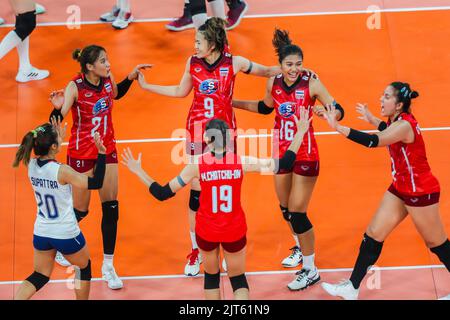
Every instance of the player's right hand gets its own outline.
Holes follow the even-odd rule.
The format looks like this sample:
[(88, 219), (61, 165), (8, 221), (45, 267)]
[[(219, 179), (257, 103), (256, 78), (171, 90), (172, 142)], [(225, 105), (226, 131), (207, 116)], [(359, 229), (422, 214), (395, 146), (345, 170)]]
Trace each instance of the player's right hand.
[(310, 119), (309, 115), (310, 111), (310, 107), (306, 108), (304, 107), (300, 107), (300, 119), (298, 119), (295, 115), (294, 117), (297, 127), (297, 132), (303, 135), (304, 134), (309, 130), (310, 124), (312, 120), (312, 116)]
[(64, 103), (64, 90), (60, 89), (62, 90), (53, 91), (50, 95), (49, 99), (54, 107), (54, 108), (58, 110), (61, 109)]
[(148, 84), (147, 83), (145, 79), (145, 77), (142, 72), (139, 71), (138, 74), (138, 82), (141, 88), (146, 88), (144, 87)]
[(99, 133), (97, 132), (95, 132), (94, 136), (93, 136), (95, 144), (98, 150), (98, 153), (103, 154), (107, 153), (106, 152), (106, 147), (104, 145)]
[(357, 103), (356, 110), (361, 116), (357, 117), (360, 119), (370, 123), (373, 118), (373, 116), (369, 109), (367, 104)]

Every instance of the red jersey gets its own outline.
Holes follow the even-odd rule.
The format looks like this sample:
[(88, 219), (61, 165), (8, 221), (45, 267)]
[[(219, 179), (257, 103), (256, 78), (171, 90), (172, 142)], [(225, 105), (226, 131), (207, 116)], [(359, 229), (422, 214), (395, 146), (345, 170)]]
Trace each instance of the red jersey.
[[(439, 181), (432, 174), (427, 159), (424, 141), (418, 123), (412, 114), (407, 113), (403, 113), (398, 116), (397, 120), (403, 120), (408, 122), (412, 127), (414, 134), (414, 142), (408, 144), (401, 142), (394, 143), (388, 146), (389, 152), (391, 157), (393, 182), (394, 187), (402, 194), (415, 196), (434, 193), (440, 191)], [(391, 125), (390, 120), (387, 125)]]
[(200, 202), (200, 206), (196, 216), (196, 233), (202, 238), (211, 242), (232, 242), (240, 239), (246, 234), (247, 226), (244, 212), (242, 208), (240, 199), (243, 176), (243, 171), (240, 156), (230, 152), (226, 154), (224, 158), (218, 159), (209, 152), (200, 156), (199, 161), (200, 184), (201, 188)]
[(232, 106), (232, 100), (235, 77), (233, 65), (232, 55), (224, 51), (218, 60), (213, 65), (209, 65), (202, 59), (192, 56), (190, 63), (190, 73), (192, 77), (194, 92), (194, 97), (187, 120), (186, 128), (191, 137), (190, 140), (194, 142), (203, 142), (203, 135), (206, 123), (210, 120), (218, 118), (224, 121), (229, 125), (230, 129), (236, 129), (236, 122), (234, 112)]
[(100, 83), (97, 88), (85, 80), (84, 74), (80, 74), (73, 78), (78, 90), (78, 98), (71, 108), (73, 121), (73, 125), (71, 129), (71, 135), (68, 148), (68, 156), (80, 159), (96, 159), (98, 152), (93, 139), (93, 135), (97, 131), (100, 135), (106, 148), (106, 154), (112, 153), (115, 149), (115, 144), (114, 131), (112, 123), (113, 94), (113, 86), (110, 78), (101, 78)]
[[(312, 107), (315, 103), (315, 98), (310, 97), (309, 86), (310, 77), (306, 74), (300, 75), (298, 79), (292, 86), (288, 87), (284, 80), (280, 73), (274, 80), (271, 94), (274, 102), (274, 107), (276, 111), (273, 140), (273, 158), (282, 158), (284, 154), (288, 149), (297, 131), (297, 127), (294, 118), (294, 114), (298, 119), (300, 116), (300, 106), (308, 107), (311, 106), (309, 117), (313, 115)], [(310, 127), (304, 138), (297, 154), (296, 160), (309, 161), (319, 161), (318, 147), (315, 139), (312, 121)]]

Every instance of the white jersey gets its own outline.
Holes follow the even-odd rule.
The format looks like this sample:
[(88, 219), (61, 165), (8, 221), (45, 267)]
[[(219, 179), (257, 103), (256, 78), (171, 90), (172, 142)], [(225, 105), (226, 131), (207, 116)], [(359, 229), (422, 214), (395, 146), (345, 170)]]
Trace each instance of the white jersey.
[(34, 190), (37, 203), (37, 217), (34, 227), (34, 235), (56, 239), (70, 239), (79, 235), (80, 231), (73, 208), (72, 189), (70, 184), (63, 185), (59, 184), (57, 177), (61, 165), (55, 161), (51, 160), (42, 161), (37, 159), (31, 159), (28, 168), (28, 175), (31, 183)]

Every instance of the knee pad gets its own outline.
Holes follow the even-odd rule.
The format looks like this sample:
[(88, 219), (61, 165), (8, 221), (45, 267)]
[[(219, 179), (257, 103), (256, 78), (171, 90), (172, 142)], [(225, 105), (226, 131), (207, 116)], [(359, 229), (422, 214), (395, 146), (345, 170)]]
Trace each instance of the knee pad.
[(381, 242), (377, 241), (369, 236), (365, 233), (364, 238), (360, 246), (360, 255), (366, 257), (368, 265), (373, 265), (378, 259), (381, 253), (383, 245), (383, 242)]
[(291, 215), (287, 208), (280, 205), (280, 208), (282, 212), (283, 216), (283, 217), (286, 221), (290, 222), (290, 219)]
[(87, 216), (89, 211), (81, 211), (75, 208), (74, 207), (74, 211), (77, 221), (79, 222)]
[(49, 277), (46, 276), (40, 273), (35, 271), (34, 273), (29, 276), (26, 280), (29, 282), (36, 288), (36, 292), (40, 290), (43, 286), (49, 282)]
[(307, 216), (306, 212), (290, 212), (290, 221), (293, 229), (296, 234), (302, 234), (312, 229), (313, 226)]
[(193, 16), (199, 14), (205, 14), (206, 12), (206, 5), (205, 0), (190, 0), (190, 7), (191, 15)]
[(241, 275), (230, 277), (230, 281), (233, 291), (234, 292), (239, 289), (244, 288), (250, 289), (249, 288), (245, 274), (241, 274)]
[(91, 271), (91, 260), (89, 260), (87, 265), (85, 268), (81, 269), (82, 268), (77, 269), (76, 275), (76, 279), (84, 281), (91, 281), (92, 276)]
[(199, 199), (200, 195), (200, 191), (192, 190), (190, 192), (189, 207), (192, 211), (197, 212), (199, 208), (200, 204)]
[(220, 270), (218, 273), (214, 274), (204, 273), (204, 289), (208, 290), (209, 289), (218, 289), (220, 286)]
[(444, 243), (439, 246), (432, 248), (430, 248), (431, 252), (432, 252), (437, 255), (439, 259), (446, 267), (449, 272), (450, 270), (450, 241), (447, 239)]
[(119, 216), (119, 204), (117, 200), (112, 200), (114, 201), (110, 201), (104, 202), (102, 204), (102, 214), (103, 218), (102, 219), (102, 223), (107, 223), (105, 224), (113, 223), (117, 223)]
[(35, 11), (31, 11), (29, 12), (23, 13), (16, 16), (15, 31), (22, 41), (26, 39), (32, 32), (35, 29), (36, 25), (36, 18)]

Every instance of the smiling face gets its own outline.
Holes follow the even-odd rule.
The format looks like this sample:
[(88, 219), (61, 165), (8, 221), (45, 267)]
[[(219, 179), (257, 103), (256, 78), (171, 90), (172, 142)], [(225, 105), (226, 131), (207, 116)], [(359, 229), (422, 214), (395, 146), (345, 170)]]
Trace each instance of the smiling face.
[(290, 82), (293, 83), (297, 80), (301, 73), (302, 67), (302, 58), (300, 55), (294, 54), (293, 55), (289, 55), (284, 58), (281, 64), (281, 68), (283, 75), (284, 78)]
[(203, 32), (199, 31), (196, 32), (195, 41), (195, 46), (194, 44), (195, 49), (195, 53), (198, 58), (205, 58), (210, 55), (213, 51), (214, 47), (210, 47), (209, 43), (208, 42), (205, 38)]
[(397, 102), (397, 98), (395, 95), (395, 88), (390, 85), (388, 86), (387, 86), (383, 94), (380, 98), (381, 106), (381, 115), (384, 117), (391, 117), (395, 115), (399, 112), (401, 112), (403, 103), (399, 103)]
[(101, 51), (98, 58), (97, 59), (94, 63), (95, 64), (87, 64), (87, 69), (95, 75), (99, 77), (108, 77), (110, 74), (110, 64), (107, 55), (105, 51)]

